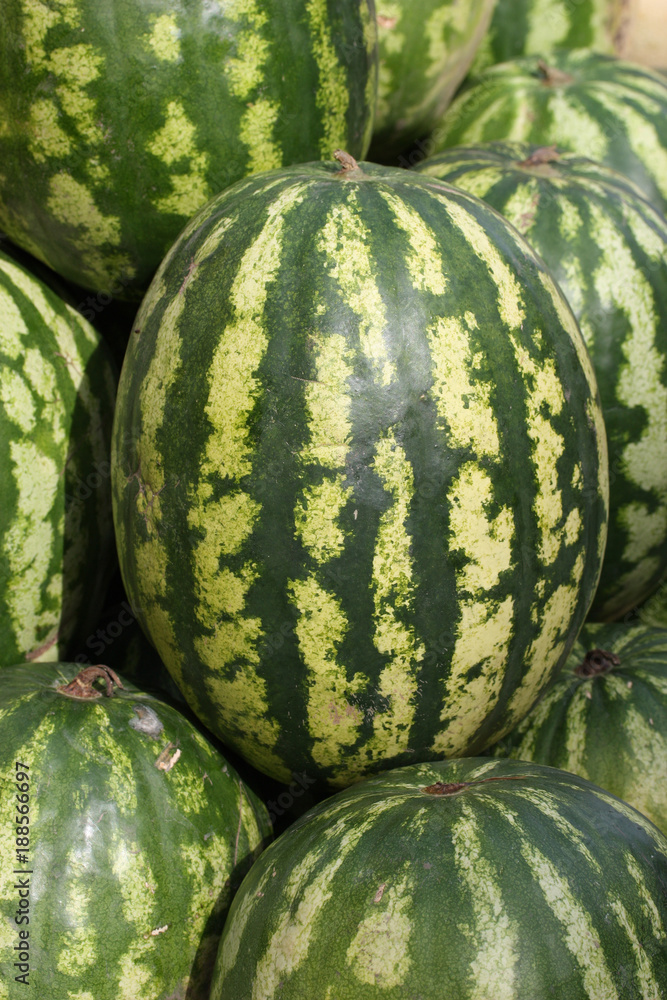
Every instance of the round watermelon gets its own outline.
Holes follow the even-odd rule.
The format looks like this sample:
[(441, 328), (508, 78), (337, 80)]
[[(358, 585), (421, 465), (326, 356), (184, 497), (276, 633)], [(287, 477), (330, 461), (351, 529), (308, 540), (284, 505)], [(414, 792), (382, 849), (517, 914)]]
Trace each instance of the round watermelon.
[(608, 438), (610, 469), (610, 523), (602, 575), (590, 617), (599, 620), (619, 618), (642, 602), (655, 589), (667, 568), (667, 222), (623, 176), (583, 157), (519, 143), (492, 143), (475, 147), (458, 147), (425, 160), (420, 171), (461, 187), (482, 198), (514, 224), (538, 252), (561, 287), (578, 320), (596, 371)]
[(537, 56), (528, 56), (491, 67), (474, 79), (452, 103), (436, 128), (429, 146), (430, 152), (438, 152), (450, 147), (492, 141), (522, 141), (541, 146), (553, 145), (605, 164), (632, 179), (659, 210), (667, 211), (667, 79), (660, 73), (606, 55), (583, 50), (557, 50), (545, 60)]
[(588, 779), (629, 803), (649, 818), (667, 835), (667, 630), (617, 624), (584, 626), (567, 662), (556, 681), (534, 709), (494, 750), (494, 754), (557, 767)]
[(533, 0), (497, 0), (489, 29), (481, 43), (471, 70), (476, 75), (489, 66), (530, 54), (545, 57), (558, 48), (571, 49), (589, 48), (596, 51), (613, 54), (624, 28), (628, 0)]
[(234, 892), (271, 833), (266, 809), (213, 746), (177, 710), (123, 682), (107, 667), (47, 663), (7, 668), (0, 673), (0, 756), (3, 822), (0, 826), (0, 857), (4, 874), (0, 906), (0, 940), (5, 958), (0, 996), (13, 999), (29, 992), (43, 999), (150, 1000), (169, 997), (208, 1000), (211, 972), (222, 927)]
[(263, 853), (244, 881), (231, 907), (216, 963), (210, 1000), (273, 1000), (450, 998), (460, 1000), (662, 1000), (667, 994), (667, 838), (633, 808), (579, 777), (536, 764), (475, 758), (401, 768), (342, 791), (301, 818)]
[(378, 162), (393, 162), (409, 144), (427, 135), (443, 113), (468, 69), (489, 23), (495, 0), (468, 0), (464, 4), (457, 0), (376, 0), (379, 48), (379, 76), (377, 109), (374, 124), (374, 136), (369, 158)]
[(370, 141), (377, 83), (377, 44), (373, 0), (228, 0), (224, 4), (200, 0), (177, 4), (168, 0), (35, 2), (31, 0), (5, 0), (0, 15), (0, 226), (18, 243), (71, 281), (119, 298), (140, 298), (166, 250), (190, 216), (214, 194), (251, 172), (330, 156), (339, 145), (363, 156)]
[(268, 774), (287, 782), (295, 770), (341, 786), (388, 765), (480, 750), (522, 718), (569, 650), (593, 598), (606, 537), (607, 487), (606, 441), (592, 368), (575, 320), (549, 274), (517, 232), (477, 198), (403, 170), (360, 163), (340, 153), (341, 162), (297, 166), (244, 180), (212, 201), (192, 220), (163, 263), (140, 309), (122, 372), (113, 435), (114, 514), (124, 586), (142, 624), (191, 707), (209, 729)]
[(0, 251), (0, 667), (26, 660), (49, 660), (65, 655), (72, 641), (86, 635), (101, 610), (115, 554), (111, 511), (109, 454), (116, 376), (108, 350), (90, 324), (26, 269)]

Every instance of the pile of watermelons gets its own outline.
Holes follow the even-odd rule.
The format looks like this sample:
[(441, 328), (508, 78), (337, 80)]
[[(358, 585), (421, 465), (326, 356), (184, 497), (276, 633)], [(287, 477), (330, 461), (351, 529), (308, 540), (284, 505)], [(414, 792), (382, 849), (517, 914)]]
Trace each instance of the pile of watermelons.
[(667, 391), (667, 3), (654, 0), (3, 0), (0, 28), (0, 1000), (439, 1000), (667, 1000)]

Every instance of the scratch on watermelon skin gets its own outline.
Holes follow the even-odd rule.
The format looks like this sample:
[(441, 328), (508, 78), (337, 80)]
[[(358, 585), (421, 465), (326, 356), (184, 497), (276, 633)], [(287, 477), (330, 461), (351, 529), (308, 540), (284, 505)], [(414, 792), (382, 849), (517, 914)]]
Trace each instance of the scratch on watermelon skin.
[(67, 649), (75, 634), (90, 628), (100, 610), (113, 556), (109, 466), (110, 433), (115, 394), (115, 377), (109, 356), (91, 325), (24, 269), (0, 252), (0, 462), (2, 466), (0, 516), (0, 667), (25, 660), (50, 659)]
[[(656, 587), (667, 566), (667, 311), (667, 229), (663, 219), (641, 196), (641, 192), (621, 175), (574, 154), (556, 153), (543, 165), (527, 162), (539, 147), (521, 143), (494, 143), (443, 152), (424, 162), (419, 172), (453, 183), (484, 199), (527, 237), (555, 275), (578, 320), (597, 374), (606, 423), (612, 474), (610, 526), (600, 585), (592, 613), (599, 620), (618, 618), (642, 602)], [(564, 529), (572, 539), (578, 536), (581, 527), (574, 511)], [(545, 544), (555, 537), (545, 522)]]
[[(124, 690), (96, 701), (75, 701), (59, 694), (55, 687), (77, 676), (79, 665), (47, 663), (6, 668), (0, 677), (0, 762), (5, 774), (14, 773), (14, 760), (28, 765), (31, 785), (30, 814), (31, 843), (30, 984), (39, 996), (77, 997), (81, 984), (97, 1000), (152, 1000), (157, 996), (192, 996), (194, 1000), (205, 1000), (222, 925), (234, 891), (271, 834), (267, 810), (224, 759), (177, 710), (124, 682)], [(8, 883), (0, 889), (0, 946), (11, 949), (16, 942), (16, 889)], [(15, 829), (6, 823), (0, 833), (0, 860), (15, 869)], [(155, 714), (163, 727), (157, 739), (134, 727), (137, 706)], [(8, 781), (1, 784), (0, 799), (5, 813), (15, 807), (16, 785)], [(178, 746), (178, 759), (169, 772), (156, 767), (165, 746)], [(0, 986), (2, 1000), (17, 1000), (23, 987), (8, 978)]]
[[(299, 768), (336, 786), (394, 762), (479, 749), (528, 710), (574, 638), (597, 583), (607, 516), (606, 444), (593, 375), (577, 325), (546, 272), (516, 231), (468, 195), (401, 171), (366, 164), (342, 174), (334, 164), (311, 164), (257, 176), (226, 192), (198, 214), (155, 278), (127, 356), (114, 431), (114, 498), (122, 570), (130, 598), (169, 669), (202, 719), (261, 769), (283, 779)], [(182, 423), (183, 400), (189, 400), (187, 430)]]
[(270, 0), (236, 0), (213, 8), (203, 0), (176, 11), (164, 0), (127, 5), (115, 0), (107, 13), (92, 0), (78, 0), (49, 7), (33, 0), (7, 0), (0, 46), (0, 91), (3, 95), (0, 134), (0, 225), (15, 242), (76, 284), (138, 300), (164, 255), (191, 215), (213, 195), (249, 173), (333, 154), (334, 148), (345, 148), (354, 156), (364, 156), (370, 140), (377, 78), (377, 37), (372, 0), (345, 0), (335, 5), (319, 0), (290, 0), (278, 7)]
[(667, 919), (664, 885), (667, 874), (667, 840), (643, 815), (581, 778), (529, 762), (470, 759), (405, 767), (365, 781), (330, 798), (299, 819), (254, 865), (230, 909), (214, 972), (211, 1000), (238, 995), (257, 1000), (304, 1000), (315, 995), (333, 999), (343, 995), (369, 1000), (380, 992), (390, 1000), (434, 995), (512, 1000), (546, 996), (554, 989), (561, 1000), (623, 1000), (627, 997), (658, 998), (667, 986), (664, 953)]

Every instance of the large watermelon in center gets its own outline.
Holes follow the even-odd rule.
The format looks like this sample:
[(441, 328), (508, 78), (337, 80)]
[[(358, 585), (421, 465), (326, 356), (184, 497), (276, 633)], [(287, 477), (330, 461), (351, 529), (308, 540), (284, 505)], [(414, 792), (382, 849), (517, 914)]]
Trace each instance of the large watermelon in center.
[(594, 594), (606, 535), (607, 495), (606, 444), (594, 376), (578, 327), (554, 281), (519, 234), (480, 200), (434, 180), (340, 156), (348, 168), (319, 163), (264, 173), (230, 188), (194, 217), (164, 262), (139, 312), (120, 381), (112, 458), (117, 538), (129, 600), (192, 708), (209, 728), (263, 770), (284, 781), (296, 770), (341, 786), (384, 766), (480, 750), (524, 715), (568, 653)]

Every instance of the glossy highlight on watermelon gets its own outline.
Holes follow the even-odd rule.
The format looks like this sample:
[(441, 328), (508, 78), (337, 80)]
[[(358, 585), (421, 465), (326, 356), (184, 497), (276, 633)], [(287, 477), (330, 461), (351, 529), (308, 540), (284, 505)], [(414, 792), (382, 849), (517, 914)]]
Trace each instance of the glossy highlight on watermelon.
[(330, 157), (339, 145), (363, 156), (370, 141), (377, 82), (377, 40), (373, 0), (228, 0), (223, 4), (201, 0), (178, 4), (162, 0), (66, 0), (4, 0), (0, 17), (0, 224), (14, 240), (72, 282), (122, 298), (138, 299), (168, 248), (190, 216), (214, 194), (250, 173), (290, 163)]
[(549, 274), (519, 234), (477, 198), (403, 170), (361, 164), (340, 153), (341, 162), (302, 165), (249, 178), (219, 196), (195, 216), (167, 256), (139, 312), (121, 376), (113, 437), (112, 482), (120, 564), (129, 601), (190, 706), (207, 727), (259, 769), (287, 783), (295, 770), (338, 787), (393, 764), (482, 750), (524, 715), (565, 657), (585, 617), (597, 583), (606, 534), (608, 484), (605, 434), (592, 367), (575, 320)]
[(402, 768), (362, 782), (314, 808), (267, 848), (246, 877), (233, 903), (216, 963), (210, 1000), (311, 1000), (319, 998), (499, 1000), (660, 1000), (667, 995), (667, 838), (633, 808), (579, 777), (535, 764), (474, 758)]
[(596, 372), (607, 432), (610, 467), (610, 525), (601, 578), (590, 617), (596, 620), (618, 619), (640, 604), (656, 587), (667, 568), (667, 222), (625, 177), (586, 158), (524, 143), (492, 143), (451, 149), (424, 161), (419, 170), (478, 195), (510, 221), (539, 254), (562, 289), (577, 318)]
[(517, 728), (494, 749), (494, 755), (553, 766), (585, 777), (632, 805), (646, 816), (667, 835), (667, 629), (650, 628), (642, 625), (605, 624), (584, 626), (573, 648), (567, 663), (548, 692)]
[[(5, 874), (0, 891), (0, 945), (4, 955), (1, 1000), (17, 1000), (28, 992), (38, 997), (86, 1000), (152, 1000), (170, 997), (206, 1000), (219, 937), (234, 891), (271, 834), (267, 811), (219, 752), (176, 709), (139, 690), (103, 668), (61, 663), (13, 666), (0, 672), (0, 798), (4, 820), (0, 827), (0, 861)], [(23, 804), (28, 803), (29, 848), (17, 852), (15, 815), (17, 807), (16, 761), (21, 764)], [(28, 981), (16, 982), (9, 962), (20, 930), (28, 930), (29, 966)], [(28, 881), (28, 922), (14, 923), (19, 894), (13, 882), (20, 877)], [(19, 864), (16, 854), (27, 855), (28, 861)]]
[(89, 323), (21, 265), (0, 251), (0, 667), (26, 660), (49, 660), (65, 655), (74, 639), (86, 634), (100, 612), (115, 555), (111, 511), (109, 454), (116, 376), (108, 349)]
[(667, 79), (659, 73), (610, 56), (583, 50), (556, 50), (545, 60), (538, 56), (528, 56), (490, 67), (473, 80), (455, 99), (434, 131), (432, 153), (456, 146), (471, 145), (492, 141), (519, 141), (541, 146), (553, 145), (599, 162), (627, 176), (642, 189), (649, 200), (664, 213), (667, 208)]

